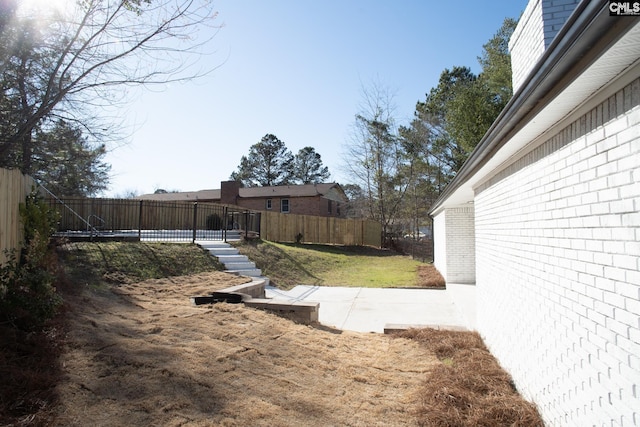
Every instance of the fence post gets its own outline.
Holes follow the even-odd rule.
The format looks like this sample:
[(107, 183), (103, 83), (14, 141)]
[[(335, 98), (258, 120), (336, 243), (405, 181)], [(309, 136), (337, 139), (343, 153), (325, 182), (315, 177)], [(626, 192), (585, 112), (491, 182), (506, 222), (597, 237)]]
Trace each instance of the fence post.
[(223, 236), (223, 240), (226, 244), (227, 240), (227, 229), (228, 217), (227, 219), (228, 211), (228, 207), (224, 205), (223, 210), (223, 218), (221, 227)]
[(138, 238), (139, 242), (141, 240), (141, 236), (142, 220), (143, 200), (141, 200), (139, 201), (139, 205), (138, 232)]
[(197, 213), (198, 203), (196, 202), (194, 202), (193, 207), (194, 205), (193, 214), (193, 226), (192, 243), (195, 243), (196, 238), (197, 226)]

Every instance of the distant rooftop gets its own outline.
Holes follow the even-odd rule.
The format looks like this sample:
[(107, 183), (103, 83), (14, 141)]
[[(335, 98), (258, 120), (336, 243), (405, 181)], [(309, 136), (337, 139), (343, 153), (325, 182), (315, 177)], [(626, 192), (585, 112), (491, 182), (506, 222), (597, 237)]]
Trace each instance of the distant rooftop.
[[(254, 198), (277, 197), (304, 197), (323, 196), (330, 192), (333, 188), (337, 188), (342, 191), (338, 183), (322, 183), (320, 184), (290, 185), (239, 188), (239, 198)], [(206, 189), (195, 191), (151, 194), (147, 194), (136, 197), (136, 199), (146, 200), (167, 201), (219, 201), (221, 198), (221, 189)]]

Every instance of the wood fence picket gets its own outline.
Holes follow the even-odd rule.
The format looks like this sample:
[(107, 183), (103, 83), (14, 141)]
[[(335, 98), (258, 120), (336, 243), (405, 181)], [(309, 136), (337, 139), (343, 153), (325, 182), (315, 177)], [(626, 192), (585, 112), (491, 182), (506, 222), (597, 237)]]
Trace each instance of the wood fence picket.
[(19, 208), (20, 204), (25, 202), (26, 197), (36, 185), (35, 181), (31, 177), (24, 175), (17, 169), (6, 169), (0, 168), (0, 265), (4, 264), (7, 260), (6, 251), (14, 249), (19, 251), (23, 236), (23, 226), (20, 219)]

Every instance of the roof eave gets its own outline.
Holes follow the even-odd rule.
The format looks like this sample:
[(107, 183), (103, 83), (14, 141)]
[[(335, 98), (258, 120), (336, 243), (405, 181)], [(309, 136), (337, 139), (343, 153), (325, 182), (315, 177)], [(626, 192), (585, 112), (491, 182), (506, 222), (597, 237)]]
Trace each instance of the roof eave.
[(579, 5), (535, 66), (526, 81), (514, 95), (491, 126), (452, 181), (445, 188), (428, 213), (434, 215), (444, 208), (445, 202), (468, 180), (481, 169), (486, 162), (527, 123), (541, 111), (608, 48), (638, 22), (631, 19), (616, 19), (613, 25), (606, 3), (583, 1)]

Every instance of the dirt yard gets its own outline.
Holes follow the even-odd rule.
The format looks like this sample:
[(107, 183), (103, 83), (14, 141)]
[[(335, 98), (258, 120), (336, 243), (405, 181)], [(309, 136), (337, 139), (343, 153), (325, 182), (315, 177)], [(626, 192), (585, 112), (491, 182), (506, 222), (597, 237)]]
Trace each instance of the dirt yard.
[(58, 386), (59, 402), (55, 426), (122, 426), (127, 425), (188, 426), (404, 426), (417, 425), (418, 393), (427, 373), (441, 362), (413, 340), (376, 334), (361, 334), (300, 325), (268, 313), (233, 305), (193, 306), (188, 298), (245, 281), (220, 271), (96, 289), (65, 297), (68, 302), (66, 348), (62, 358), (64, 376)]

